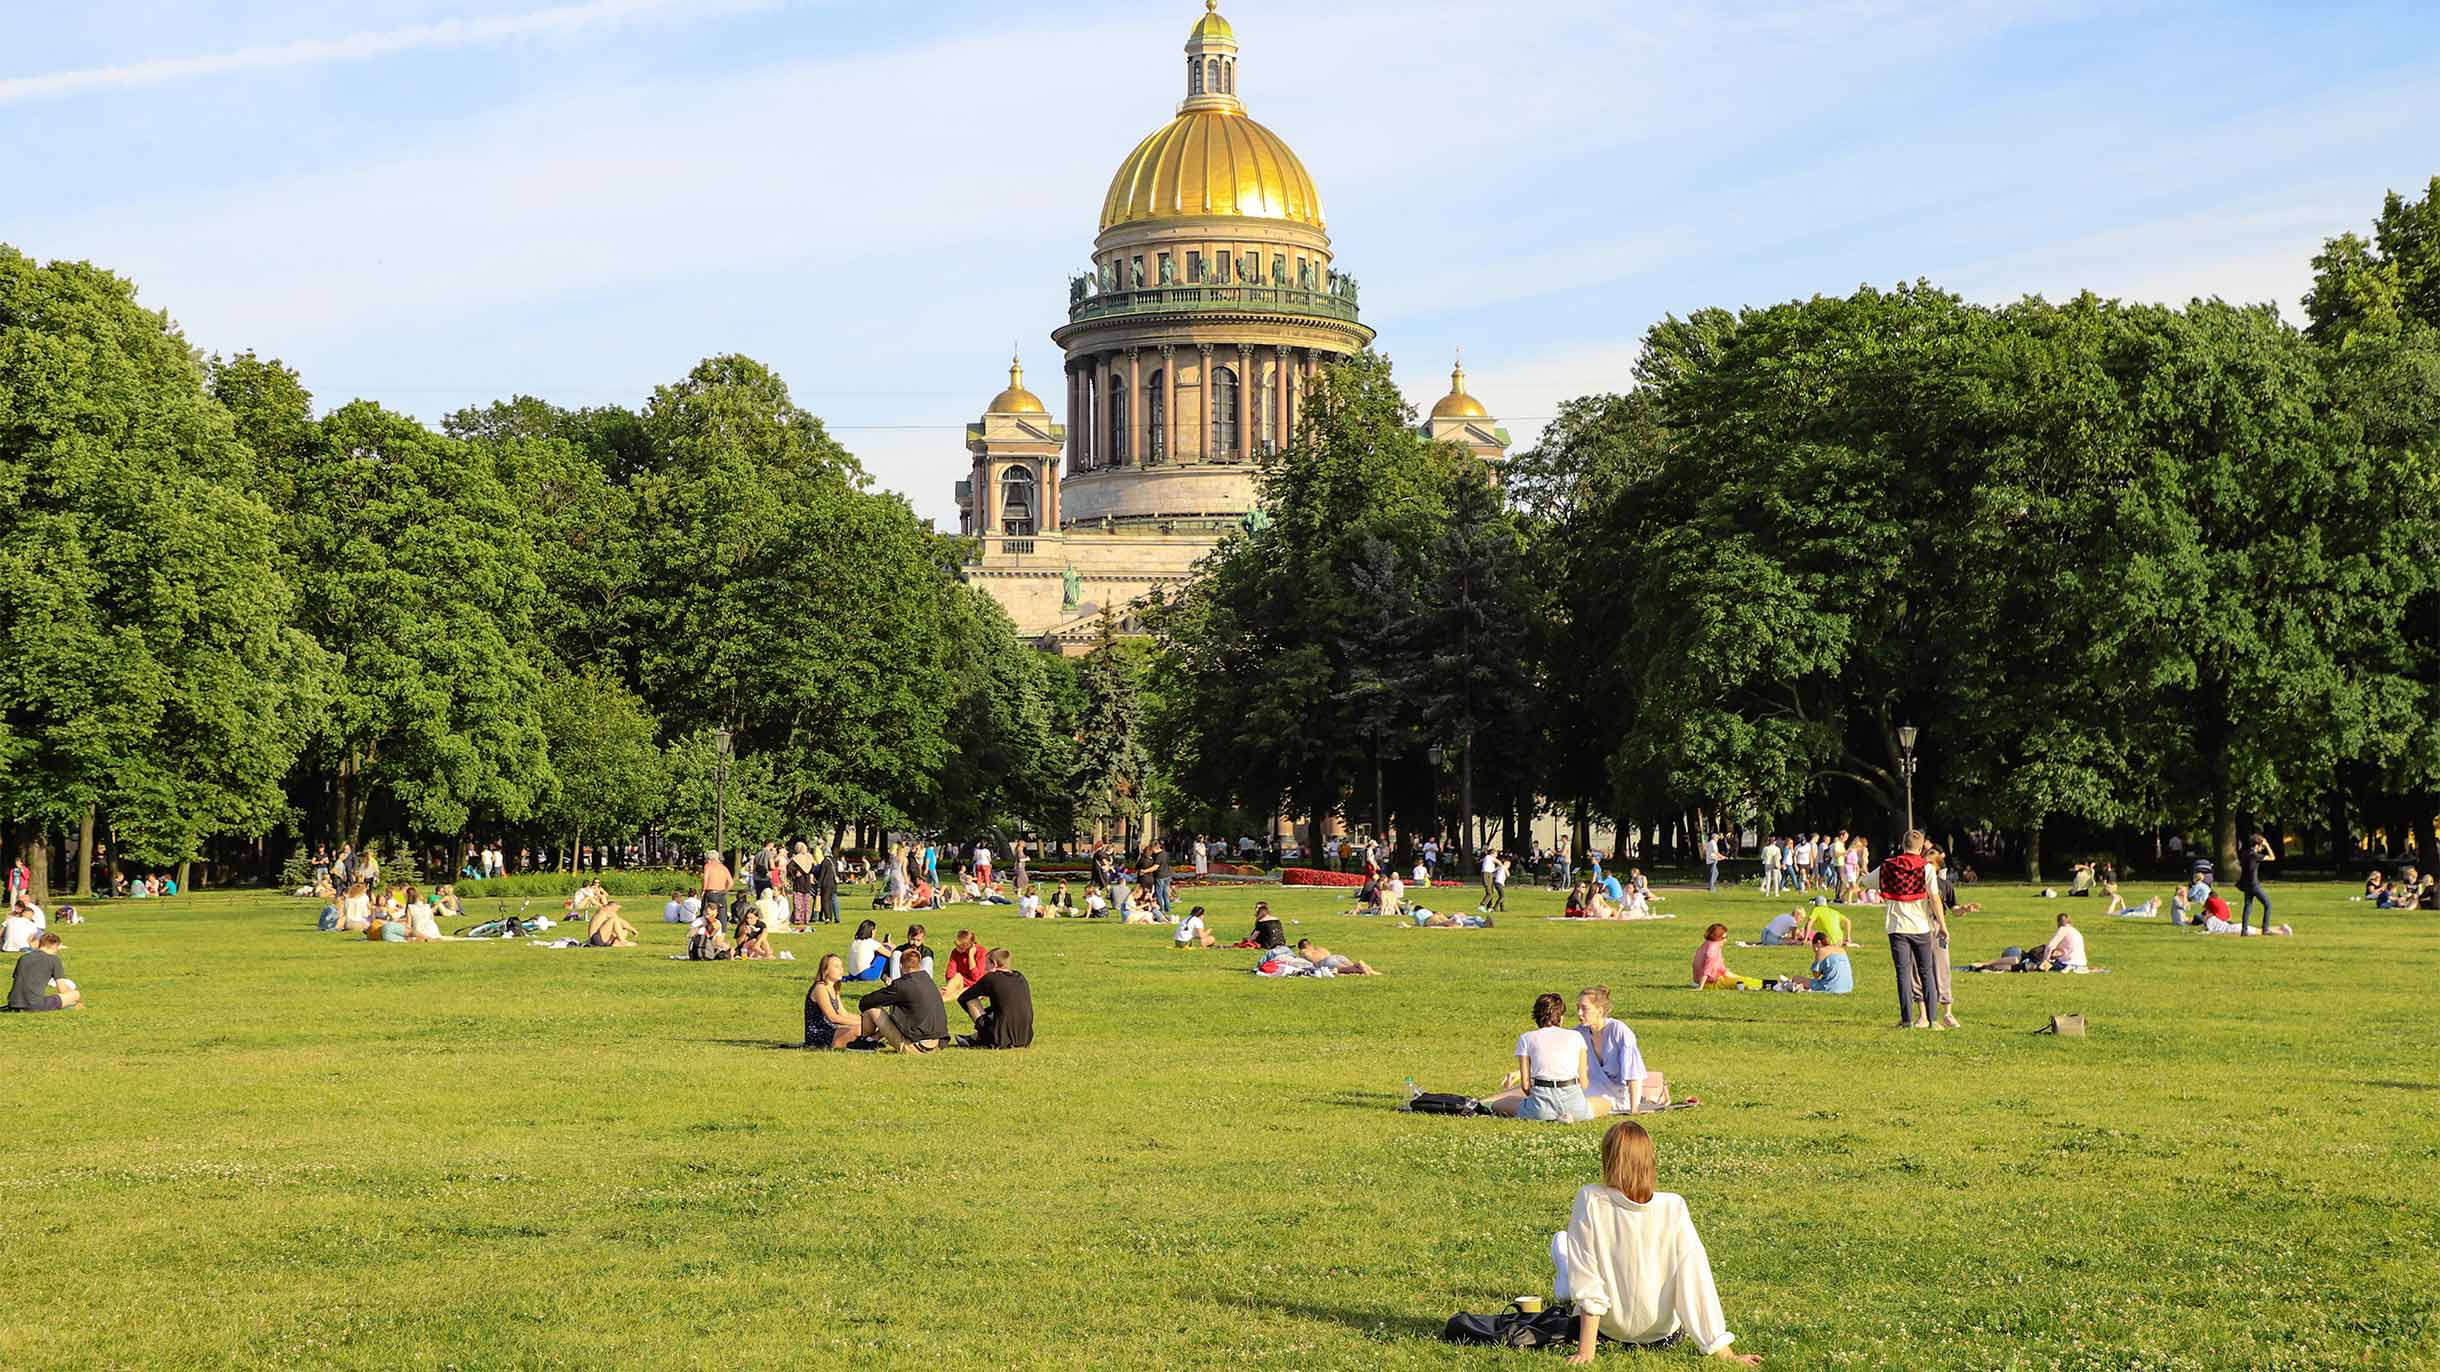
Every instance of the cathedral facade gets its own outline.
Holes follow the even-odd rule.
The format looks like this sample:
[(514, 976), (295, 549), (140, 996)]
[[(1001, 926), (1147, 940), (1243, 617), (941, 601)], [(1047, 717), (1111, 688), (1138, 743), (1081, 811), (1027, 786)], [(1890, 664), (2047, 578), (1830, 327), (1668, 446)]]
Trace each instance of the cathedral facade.
[[(1067, 652), (1089, 648), (1105, 611), (1132, 630), (1131, 610), (1154, 590), (1186, 579), (1196, 562), (1247, 519), (1256, 504), (1258, 465), (1293, 432), (1303, 391), (1327, 360), (1367, 348), (1375, 335), (1360, 319), (1358, 283), (1337, 269), (1316, 184), (1284, 140), (1249, 117), (1238, 93), (1238, 42), (1209, 0), (1185, 43), (1185, 96), (1174, 118), (1140, 142), (1119, 165), (1103, 201), (1089, 270), (1070, 280), (1067, 321), (1050, 335), (1064, 353), (1061, 425), (1012, 359), (1008, 385), (965, 432), (971, 473), (956, 486), (961, 532), (978, 543), (964, 576), (1004, 606), (1024, 638)], [(1456, 442), (1495, 465), (1504, 459), (1508, 436), (1467, 392), (1460, 369), (1424, 428), (1431, 436)]]

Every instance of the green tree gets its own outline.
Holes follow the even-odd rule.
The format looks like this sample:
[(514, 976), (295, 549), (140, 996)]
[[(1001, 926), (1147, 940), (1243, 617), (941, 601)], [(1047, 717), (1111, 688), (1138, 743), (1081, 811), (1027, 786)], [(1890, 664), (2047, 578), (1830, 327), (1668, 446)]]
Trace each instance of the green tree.
[(289, 535), (305, 626), (339, 662), (321, 737), (337, 781), (337, 831), (349, 841), (362, 838), (369, 809), (393, 803), (401, 826), (419, 832), (457, 834), (477, 815), (515, 822), (533, 816), (554, 786), (541, 714), (543, 675), (530, 609), (542, 592), (524, 519), (485, 453), (366, 402), (354, 402), (322, 420), (316, 452), (303, 471)]
[(1136, 824), (1143, 818), (1151, 764), (1142, 732), (1143, 709), (1137, 655), (1118, 639), (1113, 619), (1105, 609), (1095, 645), (1078, 668), (1077, 683), (1083, 701), (1076, 723), (1069, 793), (1074, 797), (1074, 818), (1079, 827), (1105, 832)]
[(212, 834), (266, 832), (285, 811), (278, 784), (296, 754), (318, 667), (312, 646), (287, 628), (294, 598), (274, 556), (272, 513), (239, 482), (250, 460), (225, 411), (206, 394), (204, 367), (165, 316), (139, 307), (131, 283), (82, 263), (41, 264), (0, 244), (0, 494), (10, 513), (0, 524), (0, 806), (45, 885), (47, 835), (99, 808), (113, 818), (124, 855), (155, 864), (185, 863)]
[(2432, 177), (2421, 200), (2409, 200), (2395, 191), (2387, 194), (2370, 243), (2350, 231), (2329, 240), (2314, 260), (2315, 280), (2305, 299), (2309, 334), (2318, 342), (2341, 346), (2358, 333), (2392, 333), (2409, 321), (2440, 329), (2440, 176)]
[(601, 669), (589, 666), (550, 677), (543, 692), (541, 713), (555, 784), (539, 815), (555, 833), (568, 837), (572, 851), (588, 839), (623, 841), (661, 814), (667, 803), (664, 758), (656, 742), (657, 724), (640, 699)]

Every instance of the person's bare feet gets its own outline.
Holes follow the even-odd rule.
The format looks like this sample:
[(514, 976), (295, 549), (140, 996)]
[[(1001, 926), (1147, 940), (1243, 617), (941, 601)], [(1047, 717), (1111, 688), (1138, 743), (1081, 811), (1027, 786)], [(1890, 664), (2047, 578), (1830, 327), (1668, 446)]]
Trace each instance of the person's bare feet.
[(1952, 1014), (1944, 1014), (1940, 1027), (1951, 1029), (1957, 1029), (1962, 1027), (1961, 1022)]

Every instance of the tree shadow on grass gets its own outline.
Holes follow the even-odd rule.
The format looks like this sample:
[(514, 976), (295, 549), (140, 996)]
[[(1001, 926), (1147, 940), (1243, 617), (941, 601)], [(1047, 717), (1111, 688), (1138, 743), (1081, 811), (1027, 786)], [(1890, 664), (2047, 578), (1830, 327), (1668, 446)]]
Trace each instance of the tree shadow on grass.
[(715, 1045), (742, 1048), (755, 1048), (777, 1050), (802, 1050), (801, 1043), (760, 1039), (715, 1038), (702, 1041)]
[(2440, 1088), (2440, 1083), (2377, 1079), (2359, 1080), (2356, 1084), (2369, 1087), (2413, 1091), (2428, 1091)]
[(1218, 1301), (1258, 1315), (1284, 1315), (1338, 1324), (1362, 1334), (1404, 1338), (1437, 1339), (1447, 1320), (1401, 1312), (1335, 1306), (1312, 1301), (1271, 1301), (1236, 1295), (1222, 1295)]

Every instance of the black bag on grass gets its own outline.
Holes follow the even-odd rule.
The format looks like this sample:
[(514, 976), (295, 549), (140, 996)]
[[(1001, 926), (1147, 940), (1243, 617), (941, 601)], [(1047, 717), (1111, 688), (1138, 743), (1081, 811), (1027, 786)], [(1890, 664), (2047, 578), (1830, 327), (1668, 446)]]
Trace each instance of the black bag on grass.
[(1460, 1312), (1449, 1319), (1441, 1336), (1446, 1342), (1498, 1346), (1519, 1349), (1549, 1349), (1576, 1341), (1576, 1319), (1572, 1309), (1562, 1307), (1527, 1313), (1513, 1305), (1495, 1316)]
[(1477, 1100), (1460, 1094), (1428, 1092), (1411, 1097), (1404, 1108), (1412, 1112), (1467, 1116), (1489, 1113)]

